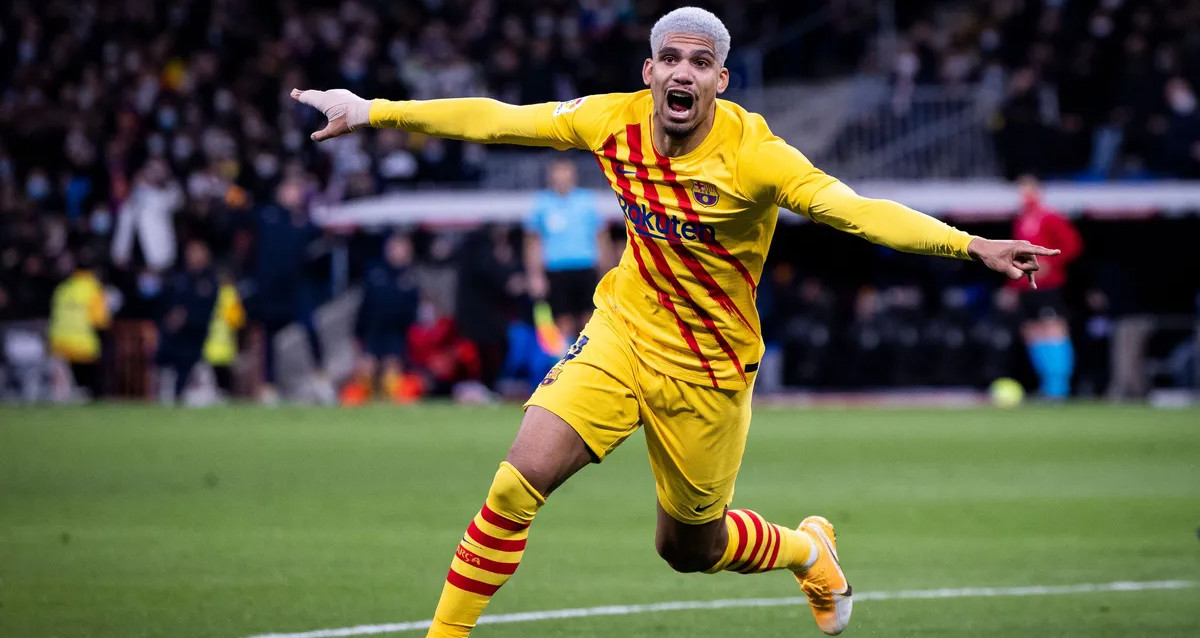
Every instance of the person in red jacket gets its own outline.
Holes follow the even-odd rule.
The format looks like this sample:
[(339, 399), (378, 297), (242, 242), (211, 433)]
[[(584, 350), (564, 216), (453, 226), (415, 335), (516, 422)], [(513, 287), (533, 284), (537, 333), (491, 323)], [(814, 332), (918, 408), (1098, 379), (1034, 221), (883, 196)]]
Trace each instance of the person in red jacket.
[(1034, 368), (1040, 379), (1040, 391), (1043, 397), (1054, 400), (1068, 398), (1074, 365), (1074, 353), (1069, 331), (1063, 289), (1067, 281), (1067, 266), (1082, 253), (1082, 240), (1074, 224), (1043, 202), (1041, 187), (1037, 179), (1028, 175), (1020, 178), (1021, 210), (1014, 220), (1013, 238), (1060, 249), (1060, 255), (1042, 258), (1035, 280), (1033, 272), (1025, 279), (1014, 280), (1008, 284), (1021, 292), (1022, 332)]

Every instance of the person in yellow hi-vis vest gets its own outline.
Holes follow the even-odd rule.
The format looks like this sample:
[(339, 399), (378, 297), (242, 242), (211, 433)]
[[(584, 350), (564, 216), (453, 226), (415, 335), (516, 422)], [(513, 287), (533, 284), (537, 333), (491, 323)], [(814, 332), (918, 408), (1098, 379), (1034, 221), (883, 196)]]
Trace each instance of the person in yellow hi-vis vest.
[(101, 352), (101, 343), (98, 331), (108, 328), (111, 319), (102, 286), (94, 272), (82, 265), (73, 274), (57, 286), (53, 295), (49, 328), (49, 339), (52, 352), (66, 361), (70, 366), (76, 385), (87, 390), (90, 398), (96, 398), (99, 394), (99, 363)]
[(233, 387), (233, 368), (238, 352), (236, 331), (244, 325), (246, 317), (245, 310), (235, 287), (228, 277), (223, 277), (204, 346), (204, 357), (213, 369), (219, 389), (226, 396), (231, 396)]

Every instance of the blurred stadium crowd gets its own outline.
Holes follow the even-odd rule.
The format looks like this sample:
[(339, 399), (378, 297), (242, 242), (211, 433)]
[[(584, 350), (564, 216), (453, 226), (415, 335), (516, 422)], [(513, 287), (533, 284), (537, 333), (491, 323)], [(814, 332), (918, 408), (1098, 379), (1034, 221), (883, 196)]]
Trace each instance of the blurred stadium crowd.
[[(494, 391), (500, 378), (535, 378), (541, 362), (526, 359), (514, 344), (528, 338), (530, 305), (522, 273), (519, 227), (495, 226), (469, 231), (318, 228), (310, 218), (313, 205), (432, 185), (469, 184), (478, 179), (484, 149), (388, 130), (350, 136), (318, 147), (307, 139), (319, 115), (286, 97), (292, 87), (344, 87), (372, 97), (421, 99), (484, 94), (519, 103), (568, 99), (582, 94), (637, 89), (651, 21), (677, 3), (621, 0), (252, 2), (229, 0), (11, 0), (0, 14), (0, 320), (10, 322), (49, 318), (56, 288), (78, 270), (93, 272), (104, 290), (103, 325), (108, 319), (153, 322), (155, 363), (182, 376), (204, 358), (219, 369), (229, 356), (208, 354), (213, 331), (245, 352), (257, 338), (256, 382), (274, 380), (273, 337), (288, 325), (302, 325), (317, 364), (324, 358), (312, 313), (331, 296), (332, 245), (350, 246), (348, 272), (367, 291), (357, 333), (387, 320), (411, 328), (402, 336), (407, 370), (422, 370), (423, 390), (397, 381), (394, 394), (408, 397), (473, 380)], [(737, 47), (777, 39), (763, 66), (767, 81), (862, 72), (888, 75), (898, 96), (923, 85), (971, 86), (997, 93), (993, 133), (1006, 172), (1086, 178), (1200, 176), (1200, 0), (993, 0), (986, 2), (898, 1), (891, 16), (865, 0), (833, 0), (820, 4), (730, 0), (703, 3), (727, 19)], [(953, 296), (931, 303), (899, 288), (848, 293), (783, 263), (766, 275), (776, 293), (765, 315), (778, 332), (793, 384), (982, 384), (1014, 367), (1015, 303), (999, 291), (991, 314), (966, 316)], [(825, 26), (802, 39), (787, 41), (787, 28), (819, 13)], [(937, 339), (946, 355), (911, 356)], [(316, 377), (317, 396), (332, 396), (332, 380)], [(110, 379), (94, 389), (117, 393)]]

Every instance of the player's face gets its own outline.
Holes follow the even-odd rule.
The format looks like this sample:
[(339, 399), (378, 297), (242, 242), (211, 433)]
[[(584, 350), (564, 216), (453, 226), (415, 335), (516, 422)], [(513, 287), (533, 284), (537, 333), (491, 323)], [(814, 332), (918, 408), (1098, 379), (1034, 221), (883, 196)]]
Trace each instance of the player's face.
[(689, 135), (714, 114), (716, 96), (724, 92), (728, 85), (728, 70), (718, 65), (713, 40), (702, 36), (683, 34), (668, 34), (654, 57), (644, 63), (643, 80), (651, 88), (657, 122), (668, 135), (681, 138)]

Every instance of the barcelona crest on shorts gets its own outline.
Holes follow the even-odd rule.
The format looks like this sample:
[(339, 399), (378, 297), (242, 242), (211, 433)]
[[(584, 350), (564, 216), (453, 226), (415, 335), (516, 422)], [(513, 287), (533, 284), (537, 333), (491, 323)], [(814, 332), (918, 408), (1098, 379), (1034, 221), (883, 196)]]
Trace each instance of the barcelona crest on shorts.
[(567, 353), (553, 366), (540, 383), (543, 386), (547, 386), (555, 382), (562, 371), (564, 365), (579, 355), (583, 348), (587, 345), (589, 338), (585, 335), (580, 335), (575, 343), (569, 348)]
[(719, 198), (719, 194), (715, 186), (705, 182), (693, 180), (693, 196), (697, 203), (706, 207), (710, 207), (717, 203)]
[(541, 386), (546, 386), (553, 384), (561, 373), (563, 367), (561, 361), (551, 368), (540, 383)]

